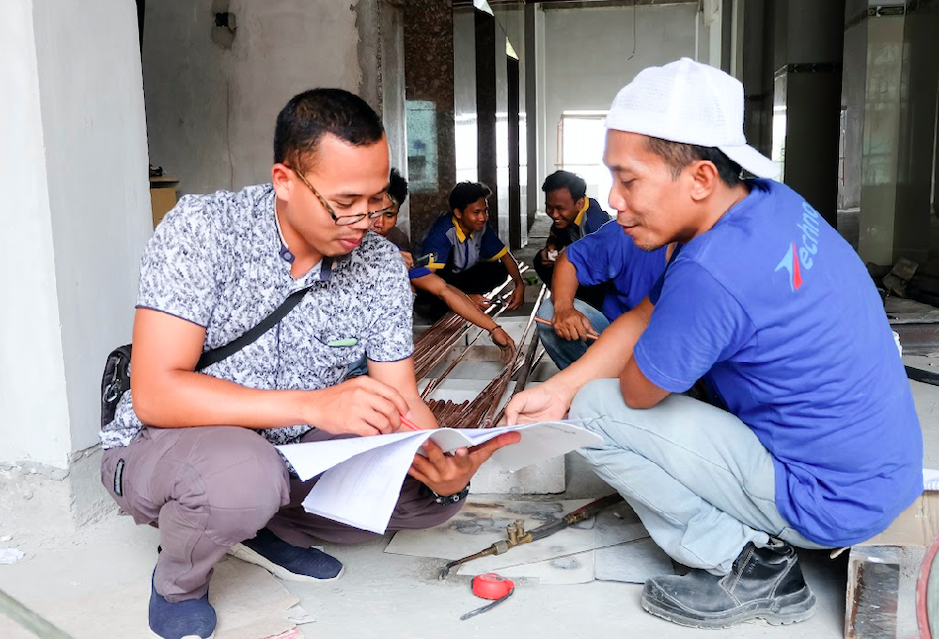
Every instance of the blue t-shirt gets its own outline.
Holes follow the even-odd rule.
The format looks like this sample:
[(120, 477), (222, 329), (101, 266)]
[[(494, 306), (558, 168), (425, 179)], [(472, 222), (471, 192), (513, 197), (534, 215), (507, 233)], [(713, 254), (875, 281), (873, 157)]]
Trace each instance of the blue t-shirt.
[(615, 221), (609, 221), (598, 230), (576, 241), (566, 249), (567, 258), (576, 269), (578, 283), (585, 286), (610, 283), (609, 289), (604, 298), (601, 311), (612, 322), (624, 313), (632, 309), (648, 295), (651, 287), (658, 280), (665, 270), (666, 263), (664, 247), (655, 251), (648, 252), (636, 247), (632, 240)]
[(664, 275), (660, 296), (652, 291), (653, 314), (634, 351), (635, 362), (649, 381), (670, 392), (684, 392), (702, 375), (716, 399), (751, 428), (774, 459), (776, 504), (783, 517), (808, 539), (827, 546), (849, 546), (883, 531), (922, 492), (922, 437), (909, 386), (881, 301), (863, 263), (853, 249), (803, 198), (784, 185), (766, 180), (753, 180), (749, 196), (726, 213), (712, 229), (685, 244)]
[(414, 254), (416, 258), (430, 255), (430, 260), (427, 266), (412, 268), (409, 272), (409, 279), (416, 279), (435, 272), (449, 265), (453, 272), (457, 273), (468, 270), (480, 261), (496, 261), (508, 252), (505, 246), (491, 227), (487, 223), (482, 231), (473, 233), (467, 236), (460, 227), (455, 217), (451, 214), (444, 214), (438, 218), (428, 231), (418, 249)]

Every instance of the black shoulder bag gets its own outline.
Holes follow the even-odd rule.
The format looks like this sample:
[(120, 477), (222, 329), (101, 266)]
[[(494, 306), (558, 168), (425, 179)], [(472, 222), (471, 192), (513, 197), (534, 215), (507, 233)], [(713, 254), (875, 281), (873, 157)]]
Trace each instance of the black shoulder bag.
[[(114, 419), (116, 408), (121, 397), (131, 386), (130, 368), (132, 348), (131, 343), (112, 350), (106, 361), (101, 388), (101, 426), (104, 427)], [(200, 371), (231, 356), (254, 342), (277, 324), (300, 302), (302, 298), (312, 287), (306, 287), (293, 293), (277, 308), (257, 325), (226, 345), (204, 352), (195, 367), (195, 371)]]

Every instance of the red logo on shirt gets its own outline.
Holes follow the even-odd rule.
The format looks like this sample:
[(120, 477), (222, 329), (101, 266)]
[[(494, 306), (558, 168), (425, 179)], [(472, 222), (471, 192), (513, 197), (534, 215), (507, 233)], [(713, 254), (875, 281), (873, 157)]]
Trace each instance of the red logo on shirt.
[(785, 269), (789, 272), (790, 288), (793, 291), (798, 290), (802, 284), (802, 280), (798, 255), (795, 243), (791, 243), (786, 254), (778, 265), (775, 270)]

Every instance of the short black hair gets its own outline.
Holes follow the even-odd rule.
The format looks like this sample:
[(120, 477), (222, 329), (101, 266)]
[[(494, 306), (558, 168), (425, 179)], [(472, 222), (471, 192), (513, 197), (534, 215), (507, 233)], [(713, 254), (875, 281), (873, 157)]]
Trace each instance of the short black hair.
[(471, 204), (482, 198), (488, 198), (492, 193), (491, 189), (486, 185), (482, 183), (465, 181), (457, 184), (451, 192), (448, 199), (448, 203), (451, 211), (456, 210), (462, 211)]
[(669, 141), (653, 137), (647, 137), (647, 149), (660, 157), (672, 171), (673, 178), (677, 179), (684, 168), (694, 162), (703, 160), (712, 162), (717, 169), (720, 178), (728, 187), (733, 187), (741, 182), (742, 168), (716, 147), (707, 147)]
[(559, 170), (546, 177), (541, 189), (546, 194), (553, 191), (566, 188), (574, 202), (586, 196), (586, 191), (587, 185), (585, 180), (576, 174), (565, 170)]
[(399, 206), (403, 204), (408, 195), (408, 182), (400, 173), (396, 168), (392, 168), (390, 174), (388, 191), (391, 196), (398, 205)]
[(329, 133), (350, 144), (357, 146), (366, 146), (379, 142), (385, 132), (380, 117), (363, 99), (345, 90), (333, 88), (316, 88), (301, 93), (293, 97), (280, 112), (277, 118), (274, 139), (274, 162), (287, 164), (296, 170), (308, 170), (315, 161), (315, 154), (319, 143), (324, 135)]

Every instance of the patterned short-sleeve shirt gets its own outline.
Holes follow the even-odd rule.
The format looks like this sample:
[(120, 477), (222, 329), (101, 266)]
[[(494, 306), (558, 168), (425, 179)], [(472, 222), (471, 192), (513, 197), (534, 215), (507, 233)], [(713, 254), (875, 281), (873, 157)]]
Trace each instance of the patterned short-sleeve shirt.
[[(142, 258), (137, 308), (160, 310), (206, 328), (204, 351), (227, 344), (258, 324), (293, 292), (310, 285), (314, 286), (280, 323), (243, 350), (201, 372), (255, 389), (282, 390), (317, 390), (341, 383), (349, 366), (365, 355), (374, 362), (400, 361), (413, 355), (411, 292), (404, 263), (396, 246), (370, 231), (352, 254), (334, 259), (326, 258), (298, 280), (291, 276), (292, 255), (284, 243), (275, 212), (273, 188), (270, 184), (248, 187), (236, 193), (220, 191), (210, 195), (185, 196), (159, 225)], [(114, 420), (100, 431), (103, 448), (127, 446), (143, 426), (133, 410), (132, 394), (128, 391), (119, 403)], [(300, 425), (257, 431), (275, 445), (295, 442), (315, 425)]]

